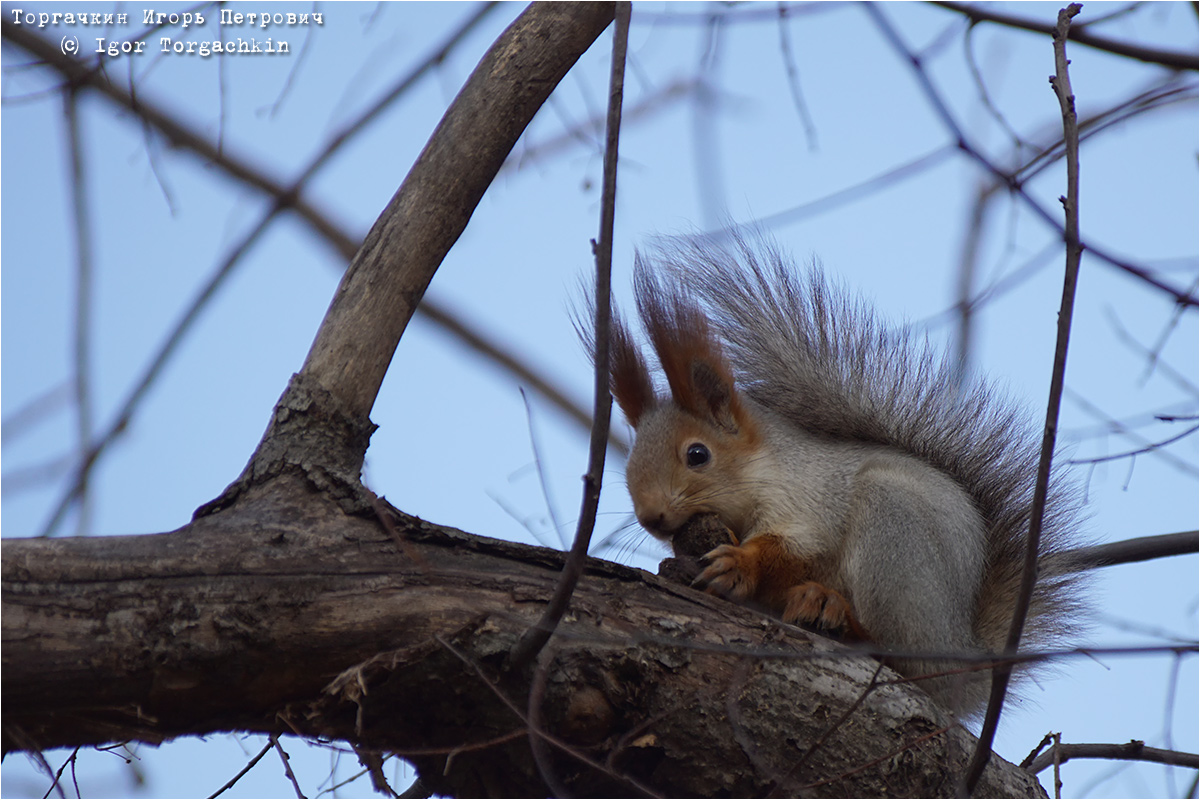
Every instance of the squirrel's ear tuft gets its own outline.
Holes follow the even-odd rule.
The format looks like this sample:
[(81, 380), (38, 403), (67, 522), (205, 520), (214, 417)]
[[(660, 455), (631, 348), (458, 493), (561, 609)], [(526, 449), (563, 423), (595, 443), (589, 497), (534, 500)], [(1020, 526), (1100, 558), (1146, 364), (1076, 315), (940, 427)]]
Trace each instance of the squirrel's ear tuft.
[[(610, 320), (609, 355), (609, 384), (611, 392), (624, 413), (630, 425), (636, 428), (641, 417), (656, 404), (657, 400), (647, 365), (622, 317), (614, 306)], [(595, 295), (585, 286), (581, 293), (583, 307), (576, 305), (571, 308), (571, 320), (593, 366), (596, 360)]]
[(635, 281), (638, 309), (668, 381), (674, 402), (682, 409), (731, 433), (750, 432), (753, 428), (736, 391), (733, 373), (703, 311), (680, 283), (665, 287), (651, 275), (644, 264), (639, 263)]
[(630, 425), (636, 429), (643, 414), (655, 405), (656, 399), (652, 381), (645, 360), (620, 316), (614, 312), (611, 322), (612, 330), (610, 350), (610, 389)]

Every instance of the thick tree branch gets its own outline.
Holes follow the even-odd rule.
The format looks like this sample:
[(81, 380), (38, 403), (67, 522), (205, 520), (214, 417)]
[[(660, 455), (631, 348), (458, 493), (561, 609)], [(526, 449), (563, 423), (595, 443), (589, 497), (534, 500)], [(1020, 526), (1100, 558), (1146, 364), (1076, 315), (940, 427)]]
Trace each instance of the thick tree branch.
[(441, 261), (465, 227), (476, 206), (530, 120), (566, 72), (612, 20), (613, 4), (542, 3), (531, 5), (492, 46), (447, 111), (395, 196), (376, 222), (340, 284), (301, 372), (331, 393), (346, 415), (367, 418), (399, 339)]
[[(238, 504), (168, 535), (3, 541), (3, 740), (6, 751), (132, 739), (156, 743), (175, 736), (237, 730), (336, 738), (370, 749), (396, 752), (414, 763), (430, 791), (462, 795), (545, 795), (521, 720), (509, 707), (525, 708), (531, 671), (505, 671), (508, 650), (540, 613), (564, 561), (561, 553), (476, 537), (402, 516), (395, 524), (419, 558), (407, 557), (374, 521), (346, 515), (298, 476), (284, 476), (243, 496)], [(872, 659), (846, 654), (830, 641), (639, 571), (590, 559), (571, 609), (546, 651), (550, 671), (541, 712), (555, 777), (573, 792), (629, 795), (634, 780), (660, 794), (760, 796), (774, 783), (782, 795), (949, 795), (970, 751), (972, 736), (949, 722), (918, 688), (881, 681), (850, 714), (879, 667)], [(1040, 787), (1023, 771), (994, 759), (979, 790), (991, 796), (1037, 795)], [(587, 764), (552, 744), (560, 741), (588, 757)], [(795, 771), (798, 756), (816, 745), (818, 750)], [(753, 760), (737, 743), (755, 741)]]
[(368, 417), (399, 340), (439, 265), (468, 222), (476, 206), (526, 126), (560, 80), (612, 19), (613, 4), (546, 3), (532, 4), (491, 46), (451, 105), (392, 200), (378, 218), (343, 277), (303, 365), (282, 396), (263, 438), (242, 475), (216, 500), (197, 511), (198, 515), (213, 513), (233, 503), (250, 484), (271, 478), (291, 466), (300, 466), (319, 489), (339, 492), (348, 509), (362, 510), (368, 504), (359, 483), (362, 462), (373, 427)]

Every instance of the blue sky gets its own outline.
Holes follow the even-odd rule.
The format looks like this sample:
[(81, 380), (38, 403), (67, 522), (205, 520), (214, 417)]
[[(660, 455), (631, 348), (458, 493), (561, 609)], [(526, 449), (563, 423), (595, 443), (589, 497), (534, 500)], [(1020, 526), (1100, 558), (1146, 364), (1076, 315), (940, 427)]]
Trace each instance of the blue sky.
[[(948, 345), (955, 326), (946, 324), (972, 204), (985, 175), (959, 151), (917, 84), (861, 6), (795, 7), (786, 27), (790, 59), (783, 56), (776, 4), (735, 6), (714, 40), (704, 18), (718, 8), (687, 4), (635, 5), (626, 106), (665, 96), (622, 131), (615, 257), (618, 302), (626, 303), (633, 250), (646, 238), (762, 218), (780, 219), (769, 231), (800, 263), (815, 258), (897, 324), (915, 324)], [(239, 474), (288, 378), (301, 364), (346, 262), (299, 221), (285, 215), (262, 238), (217, 293), (95, 474), (88, 530), (98, 535), (174, 530)], [(554, 545), (573, 531), (587, 435), (536, 395), (527, 414), (516, 380), (419, 317), (405, 334), (371, 416), (377, 424), (364, 473), (368, 485), (408, 512), (474, 533)], [(105, 429), (169, 331), (220, 262), (267, 208), (264, 198), (186, 152), (174, 151), (99, 96), (83, 95), (80, 106), (95, 266), (89, 333), (94, 427)], [(567, 127), (603, 114), (610, 40), (606, 33), (563, 81), (481, 203), (428, 293), (544, 373), (583, 405), (592, 379), (566, 313), (590, 261), (599, 218), (600, 137), (583, 133), (552, 149)], [(291, 56), (229, 58), (148, 54), (107, 62), (111, 78), (128, 84), (131, 68), (139, 92), (281, 181), (297, 176), (333, 135), (437, 47), (476, 7), (455, 2), (321, 5), (324, 25), (270, 31), (293, 46)], [(72, 380), (75, 264), (63, 104), (48, 73), (6, 42), (0, 139), (0, 353), (3, 419)], [(1153, 442), (1181, 433), (1195, 422), (1157, 423), (1152, 414), (1196, 414), (1196, 310), (1177, 316), (1170, 298), (1089, 255), (1083, 261), (1061, 431), (1075, 459), (1139, 450), (1142, 441), (1112, 430), (1112, 418)], [(1082, 147), (1081, 214), (1084, 241), (1156, 270), (1168, 283), (1197, 291), (1197, 111), (1194, 73), (1183, 76), (1178, 101), (1104, 129)], [(997, 749), (1017, 762), (1051, 729), (1073, 742), (1142, 739), (1156, 746), (1197, 751), (1197, 660), (1159, 656), (1068, 659), (1004, 722)], [(911, 49), (922, 52), (929, 75), (973, 145), (1003, 166), (1011, 163), (1013, 138), (981, 100), (969, 63), (977, 62), (992, 103), (1011, 129), (1033, 142), (1050, 142), (1060, 129), (1058, 104), (1046, 81), (1054, 66), (1047, 37), (980, 25), (965, 44), (963, 19), (944, 9), (896, 2), (881, 9)], [(1012, 197), (998, 196), (981, 231), (978, 286), (1029, 273), (977, 312), (971, 363), (1040, 416), (1045, 407), (1063, 260), (1053, 232)], [(304, 196), (357, 236), (364, 234), (397, 187), (445, 108), (486, 48), (524, 6), (504, 3), (456, 51), (320, 171)], [(1166, 451), (1075, 467), (1088, 496), (1088, 533), (1102, 542), (1193, 529), (1197, 526), (1197, 444), (1194, 432)], [(1189, 557), (1100, 571), (1095, 580), (1092, 642), (1107, 647), (1197, 639), (1197, 559)], [(113, 753), (83, 753), (78, 773), (85, 794), (189, 796), (214, 792), (262, 743), (215, 736), (139, 750), (142, 788)], [(4, 436), (3, 535), (35, 535), (65, 489), (66, 476), (24, 484), (28, 469), (71, 456), (78, 426), (71, 404), (50, 399), (41, 422)], [(1071, 44), (1072, 81), (1081, 115), (1105, 109), (1169, 79), (1166, 70)], [(1102, 796), (1179, 795), (1193, 779), (1187, 771), (1099, 762), (1066, 765), (1067, 793)], [(1157, 3), (1115, 19), (1098, 29), (1108, 36), (1196, 53), (1196, 17), (1187, 3)], [(630, 523), (619, 460), (611, 459), (597, 536)], [(311, 795), (331, 772), (331, 753), (292, 740), (287, 746)], [(820, 201), (932, 153), (931, 166), (848, 203)], [(663, 553), (631, 529), (603, 556), (652, 569)], [(289, 794), (277, 761), (267, 758), (230, 795)], [(5, 796), (44, 792), (47, 784), (18, 755), (2, 769)], [(1058, 162), (1028, 183), (1029, 193), (1053, 212), (1066, 183)], [(1019, 3), (997, 8), (1050, 24), (1057, 4)], [(787, 61), (795, 67), (813, 137), (787, 83)], [(217, 38), (216, 16), (179, 34), (196, 40)], [(1081, 22), (1125, 7), (1086, 2)], [(123, 6), (133, 21), (113, 39), (140, 34), (139, 11)], [(60, 10), (41, 3), (4, 3), (0, 10)], [(94, 31), (64, 27), (42, 35), (88, 38)], [(1159, 349), (1154, 366), (1128, 339)], [(272, 12), (312, 12), (313, 6), (282, 3)], [(354, 774), (352, 756), (335, 773)], [(73, 513), (60, 532), (77, 531)]]

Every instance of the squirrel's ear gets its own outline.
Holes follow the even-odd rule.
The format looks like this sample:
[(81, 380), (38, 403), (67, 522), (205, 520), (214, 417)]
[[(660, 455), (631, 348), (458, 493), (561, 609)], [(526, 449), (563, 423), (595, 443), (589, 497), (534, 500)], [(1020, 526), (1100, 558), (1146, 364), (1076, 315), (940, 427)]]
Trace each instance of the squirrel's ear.
[(644, 358), (623, 321), (614, 311), (611, 322), (612, 328), (610, 351), (610, 390), (624, 413), (629, 424), (636, 429), (641, 417), (657, 403), (652, 381)]
[(731, 433), (737, 433), (745, 422), (739, 400), (727, 367), (723, 363), (713, 364), (705, 360), (695, 360), (691, 366), (691, 383), (694, 390), (694, 403), (702, 404), (703, 408), (693, 408), (693, 412), (700, 416), (706, 416), (719, 427)]

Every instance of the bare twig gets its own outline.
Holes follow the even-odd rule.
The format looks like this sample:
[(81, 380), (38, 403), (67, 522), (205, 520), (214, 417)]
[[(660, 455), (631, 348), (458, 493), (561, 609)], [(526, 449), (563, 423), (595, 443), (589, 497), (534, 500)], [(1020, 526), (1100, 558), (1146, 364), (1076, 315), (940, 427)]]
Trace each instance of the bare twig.
[(84, 490), (87, 476), (97, 460), (127, 428), (141, 402), (182, 341), (187, 332), (199, 317), (202, 310), (232, 273), (234, 266), (265, 231), (272, 217), (268, 216), (227, 256), (225, 261), (198, 294), (174, 328), (164, 341), (105, 432), (97, 438), (82, 456), (76, 480), (62, 497), (38, 535), (44, 537), (52, 535), (63, 517)]
[(1067, 463), (1075, 465), (1080, 464), (1092, 464), (1133, 457), (1139, 455), (1153, 452), (1159, 449), (1190, 436), (1200, 430), (1200, 426), (1192, 426), (1183, 432), (1159, 441), (1149, 443), (1141, 448), (1108, 455), (1085, 458), (1070, 459)]
[(1031, 751), (1019, 765), (1023, 769), (1027, 769), (1036, 757), (1049, 745), (1053, 743), (1055, 734), (1049, 731), (1038, 744)]
[[(720, 12), (713, 12), (708, 15), (696, 70), (699, 82), (691, 108), (691, 132), (693, 143), (693, 161), (698, 199), (705, 228), (718, 227), (727, 215), (725, 207), (726, 190), (725, 171), (718, 142), (720, 128), (711, 117), (718, 98), (717, 88), (718, 84), (717, 71), (720, 61), (723, 27), (727, 14)], [(719, 4), (709, 4), (709, 8), (716, 8)]]
[(589, 461), (577, 531), (560, 580), (539, 621), (527, 630), (511, 653), (510, 664), (517, 669), (528, 663), (546, 644), (565, 612), (583, 570), (596, 517), (602, 480), (612, 400), (609, 390), (609, 336), (611, 309), (611, 269), (619, 136), (631, 4), (623, 2), (616, 7), (604, 168), (600, 232), (596, 252), (597, 273), (595, 303), (595, 333), (594, 356), (595, 366), (593, 427), (591, 435)]
[(857, 184), (836, 191), (798, 206), (756, 219), (747, 225), (727, 225), (699, 234), (703, 238), (717, 242), (723, 241), (734, 233), (748, 232), (793, 223), (802, 219), (823, 214), (867, 196), (888, 186), (931, 169), (956, 153), (954, 145), (942, 145), (932, 151)]
[(1146, 747), (1144, 741), (1132, 740), (1124, 744), (1100, 743), (1059, 744), (1036, 757), (1026, 769), (1032, 774), (1036, 774), (1052, 764), (1064, 763), (1074, 758), (1108, 759), (1142, 761), (1178, 766), (1193, 769), (1200, 768), (1200, 756), (1192, 753)]
[(302, 792), (297, 779), (290, 766), (290, 757), (283, 749), (276, 734), (273, 733), (269, 735), (270, 743), (277, 751), (280, 756), (285, 773), (292, 784), (297, 798), (303, 799), (307, 796)]
[(520, 387), (520, 392), (525, 409), (531, 447), (541, 490), (547, 513), (553, 529), (557, 545), (561, 549), (566, 549), (566, 544), (557, 514), (557, 505), (554, 501), (550, 483), (547, 479), (550, 467), (547, 461), (543, 457), (534, 425), (533, 413), (529, 398), (524, 389)]
[[(1039, 545), (1056, 439), (1080, 259), (1078, 191), (1079, 179), (1078, 130), (1074, 96), (1071, 89), (1065, 45), (1071, 21), (1082, 9), (1077, 2), (1060, 10), (1054, 38), (1055, 74), (1050, 80), (1061, 106), (1066, 147), (1067, 193), (1064, 197), (1066, 260), (1062, 299), (1058, 319), (1058, 332), (1044, 432), (1032, 503), (1023, 572), (1018, 598), (1004, 652), (1008, 654), (1017, 653), (1038, 572)], [(972, 795), (991, 754), (991, 747), (1002, 710), (1013, 665), (1001, 662), (994, 668), (991, 693), (980, 736), (964, 781), (965, 795)]]
[(1060, 559), (1075, 570), (1083, 570), (1196, 553), (1200, 548), (1200, 531), (1189, 531), (1176, 533), (1142, 537), (1072, 550), (1050, 557), (1047, 564)]
[(64, 381), (35, 396), (23, 405), (5, 417), (0, 425), (0, 444), (7, 446), (20, 438), (48, 416), (55, 413), (68, 404), (72, 396), (71, 381)]
[(105, 434), (81, 448), (79, 470), (76, 479), (60, 500), (39, 535), (52, 535), (65, 513), (81, 495), (92, 467), (110, 444), (126, 430), (142, 398), (221, 285), (231, 276), (234, 268), (280, 212), (291, 208), (349, 258), (358, 250), (360, 242), (342, 232), (322, 213), (299, 197), (305, 184), (339, 149), (439, 63), (471, 32), (495, 4), (484, 4), (449, 37), (445, 42), (369, 109), (332, 138), (320, 154), (289, 186), (264, 175), (259, 164), (251, 159), (240, 159), (227, 151), (219, 141), (215, 146), (164, 110), (136, 95), (132, 81), (128, 91), (117, 86), (95, 68), (59, 52), (58, 47), (21, 27), (4, 20), (3, 35), (62, 73), (69, 81), (73, 92), (83, 87), (92, 88), (141, 117), (146, 124), (164, 136), (173, 146), (189, 150), (223, 168), (229, 174), (275, 199), (258, 224), (230, 252), (223, 263), (204, 286), (166, 338)]
[(269, 739), (260, 752), (256, 755), (232, 778), (225, 784), (215, 792), (209, 796), (209, 800), (218, 797), (234, 785), (258, 763), (271, 750), (274, 745), (274, 741)]
[[(452, 313), (434, 299), (426, 296), (418, 309), (421, 314), (459, 339), (460, 343), (477, 352), (511, 373), (521, 383), (531, 388), (572, 419), (583, 428), (590, 429), (592, 425), (593, 415), (572, 400), (543, 374), (511, 352), (501, 348), (465, 319)], [(629, 449), (627, 444), (616, 432), (610, 432), (609, 446), (622, 455), (627, 455)]]
[(373, 788), (378, 792), (386, 796), (395, 798), (400, 796), (387, 781), (383, 768), (386, 757), (379, 752), (352, 744), (353, 749), (360, 762), (365, 768), (366, 773), (370, 776)]
[(852, 704), (827, 728), (823, 734), (814, 741), (779, 784), (773, 787), (767, 796), (771, 797), (780, 796), (780, 790), (790, 789), (789, 781), (820, 749), (831, 736), (853, 715), (865, 700), (879, 684), (878, 679), (884, 665), (880, 662), (868, 683)]
[(558, 778), (552, 762), (550, 748), (545, 738), (541, 735), (545, 730), (542, 714), (542, 710), (551, 666), (554, 659), (552, 647), (542, 649), (538, 655), (533, 679), (531, 683), (527, 707), (528, 731), (528, 740), (535, 764), (552, 797), (567, 797), (572, 795)]
[[(1161, 359), (1158, 347), (1152, 348), (1148, 347), (1138, 340), (1126, 329), (1117, 315), (1110, 308), (1106, 315), (1109, 320), (1115, 336), (1131, 350), (1146, 357), (1147, 361), (1147, 370), (1166, 378), (1178, 388), (1194, 396), (1198, 394), (1198, 388), (1195, 382)], [(1142, 380), (1148, 379), (1148, 374)]]
[(76, 407), (79, 498), (79, 511), (76, 527), (76, 535), (85, 535), (89, 532), (92, 506), (89, 490), (89, 470), (82, 468), (92, 435), (91, 362), (90, 341), (92, 290), (92, 244), (86, 168), (83, 161), (84, 143), (78, 111), (79, 92), (74, 86), (70, 86), (63, 95), (68, 135), (68, 157), (71, 168), (72, 209), (76, 252), (76, 282), (73, 348), (74, 370), (74, 399)]
[(786, 2), (778, 2), (779, 16), (778, 24), (781, 53), (784, 61), (788, 85), (803, 126), (809, 151), (813, 152), (817, 150), (817, 138), (816, 127), (802, 93), (799, 72), (791, 45), (791, 39), (787, 19), (789, 8)]
[[(1069, 39), (1082, 45), (1142, 61), (1159, 64), (1175, 69), (1200, 71), (1200, 60), (1194, 54), (1148, 48), (1091, 33), (1079, 25), (1069, 31)], [(989, 22), (1014, 28), (1048, 34), (1053, 34), (1057, 28), (1043, 23), (997, 12), (991, 9), (957, 2), (933, 2), (938, 6), (962, 14), (974, 22)]]
[(571, 745), (555, 737), (548, 732), (533, 725), (522, 710), (508, 697), (501, 690), (468, 655), (452, 645), (439, 634), (434, 634), (433, 638), (474, 672), (485, 685), (525, 726), (532, 733), (580, 762), (614, 778), (627, 783), (650, 797), (658, 796), (649, 788), (630, 776), (618, 773), (605, 765), (601, 764)]
[[(1181, 419), (1165, 419), (1160, 415), (1147, 413), (1140, 415), (1135, 419), (1123, 421), (1112, 417), (1080, 393), (1068, 388), (1066, 394), (1075, 403), (1083, 409), (1097, 418), (1105, 421), (1098, 432), (1089, 435), (1117, 434), (1142, 447), (1126, 455), (1135, 455), (1146, 452), (1185, 474), (1194, 475), (1197, 471), (1196, 464), (1163, 447), (1170, 442), (1161, 442), (1156, 444), (1146, 437), (1137, 432), (1134, 428), (1143, 425), (1161, 426), (1164, 422), (1186, 421)], [(1084, 429), (1067, 434), (1081, 440), (1089, 433)], [(1066, 463), (1092, 463), (1090, 459), (1071, 459)], [(1111, 458), (1103, 458), (1099, 460), (1111, 460)]]
[[(877, 4), (867, 2), (862, 6), (875, 23), (890, 46), (912, 67), (919, 86), (931, 107), (954, 138), (954, 145), (979, 164), (1013, 192), (1041, 220), (1065, 238), (1067, 233), (1062, 223), (1027, 192), (1017, 177), (1002, 170), (969, 142), (964, 132), (953, 116), (925, 70), (920, 57), (908, 48)], [(1094, 244), (1087, 244), (1086, 249), (1095, 257), (1166, 293), (1177, 303), (1188, 306), (1199, 306), (1200, 301), (1195, 294), (1183, 291), (1162, 281), (1149, 269), (1119, 257)]]
[(1053, 745), (1051, 749), (1051, 755), (1054, 767), (1053, 780), (1056, 800), (1060, 800), (1062, 786), (1061, 773), (1060, 769), (1061, 765), (1060, 751), (1061, 745), (1061, 733), (1056, 731), (1053, 735)]
[[(43, 796), (43, 800), (49, 796), (51, 792), (57, 789), (59, 796), (65, 798), (65, 791), (62, 787), (61, 782), (62, 775), (69, 765), (73, 767), (75, 762), (80, 748), (76, 746), (68, 758), (57, 771), (52, 773), (53, 781), (51, 785)], [(46, 763), (44, 758), (39, 751), (39, 757), (42, 757), (43, 763)], [(76, 785), (76, 792), (78, 798), (79, 796), (78, 787)], [(45, 767), (49, 769), (48, 762)]]

